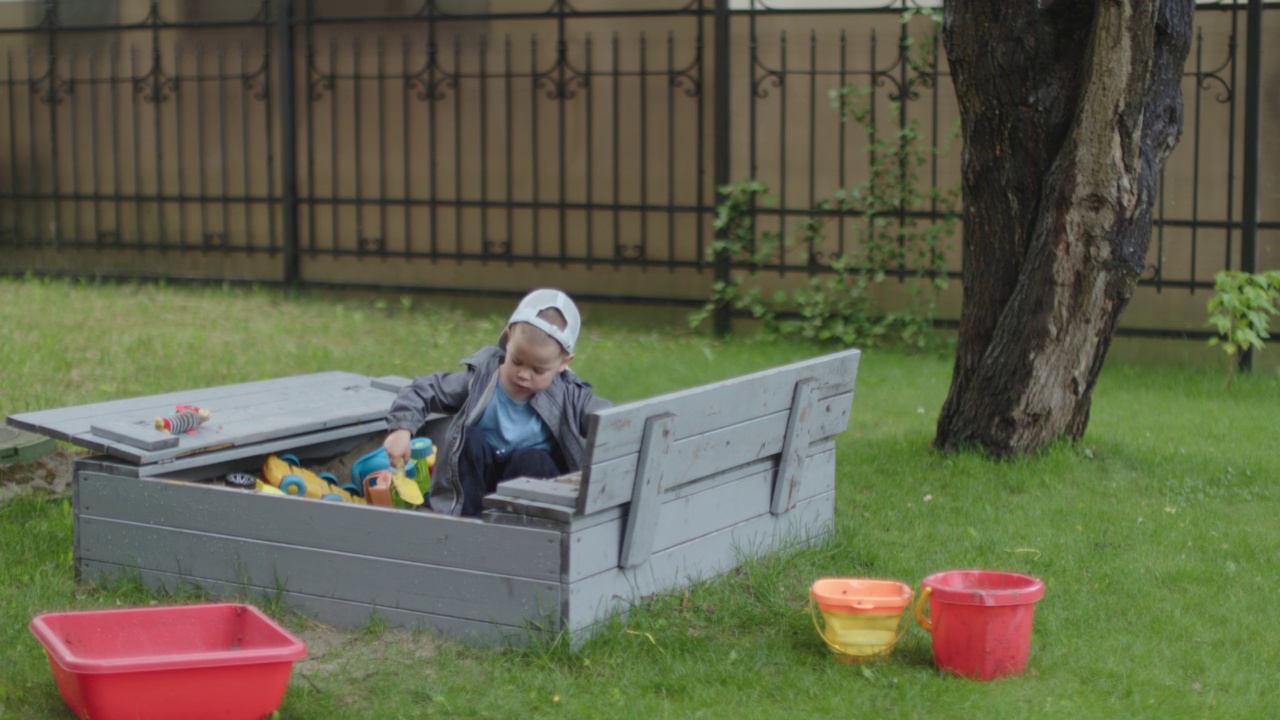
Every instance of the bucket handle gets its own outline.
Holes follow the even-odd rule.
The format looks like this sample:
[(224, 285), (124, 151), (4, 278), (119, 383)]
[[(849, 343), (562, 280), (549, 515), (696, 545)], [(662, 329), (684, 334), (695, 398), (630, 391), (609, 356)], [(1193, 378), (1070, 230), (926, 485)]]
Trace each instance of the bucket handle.
[[(815, 602), (812, 595), (809, 600), (809, 608), (812, 622), (820, 637), (829, 648), (837, 654), (842, 655), (848, 655), (827, 637), (823, 629), (819, 624), (815, 610)], [(880, 651), (872, 655), (866, 656), (868, 659), (886, 655), (890, 652), (906, 634), (909, 624), (900, 620), (900, 630), (892, 642)]]
[(933, 627), (931, 620), (924, 615), (924, 609), (926, 601), (931, 594), (933, 588), (928, 585), (923, 585), (921, 593), (916, 603), (914, 610), (914, 614), (918, 624), (926, 631), (932, 633)]

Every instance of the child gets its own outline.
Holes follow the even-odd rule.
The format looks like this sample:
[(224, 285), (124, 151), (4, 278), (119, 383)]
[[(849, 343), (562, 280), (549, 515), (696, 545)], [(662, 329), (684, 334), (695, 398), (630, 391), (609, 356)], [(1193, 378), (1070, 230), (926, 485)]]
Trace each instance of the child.
[(589, 414), (611, 404), (594, 395), (591, 386), (568, 369), (580, 328), (580, 316), (572, 300), (559, 290), (541, 289), (529, 293), (514, 311), (496, 346), (488, 346), (462, 361), (466, 370), (420, 376), (399, 392), (387, 417), (389, 433), (383, 444), (393, 465), (409, 462), (411, 436), (419, 431), (429, 413), (454, 414), (440, 444), (431, 482), (430, 503), (434, 511), (456, 515), (479, 515), (483, 496), (494, 491), (499, 480), (521, 477), (553, 477), (581, 470)]

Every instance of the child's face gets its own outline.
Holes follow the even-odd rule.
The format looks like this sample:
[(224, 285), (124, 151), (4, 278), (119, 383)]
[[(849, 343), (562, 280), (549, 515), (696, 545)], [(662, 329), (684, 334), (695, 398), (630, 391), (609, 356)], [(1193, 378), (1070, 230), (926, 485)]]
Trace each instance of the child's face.
[(527, 333), (517, 324), (507, 329), (506, 355), (499, 369), (499, 378), (507, 395), (517, 402), (524, 402), (548, 388), (558, 373), (567, 366), (573, 355), (565, 354), (557, 342), (545, 337), (535, 339), (532, 333)]

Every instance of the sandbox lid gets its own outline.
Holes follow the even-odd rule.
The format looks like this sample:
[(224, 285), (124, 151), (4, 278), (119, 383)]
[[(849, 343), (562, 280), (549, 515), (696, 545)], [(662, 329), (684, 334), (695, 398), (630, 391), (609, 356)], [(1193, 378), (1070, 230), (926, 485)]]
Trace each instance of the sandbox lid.
[(55, 441), (51, 438), (11, 427), (0, 426), (0, 465), (8, 465), (34, 461), (52, 452), (56, 446)]
[[(12, 415), (5, 419), (9, 425), (141, 465), (168, 463), (198, 455), (217, 455), (220, 459), (274, 451), (296, 445), (385, 430), (385, 418), (397, 391), (410, 381), (401, 377), (376, 378), (343, 371), (325, 372), (117, 400)], [(193, 434), (171, 435), (155, 428), (155, 417), (174, 415), (176, 405), (193, 405), (210, 411), (212, 417)]]

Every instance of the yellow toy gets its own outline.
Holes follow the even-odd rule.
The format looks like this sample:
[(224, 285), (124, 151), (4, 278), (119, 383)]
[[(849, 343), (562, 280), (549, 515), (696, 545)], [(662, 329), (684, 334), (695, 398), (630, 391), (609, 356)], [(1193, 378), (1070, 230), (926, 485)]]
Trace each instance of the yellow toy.
[(363, 503), (364, 499), (345, 488), (340, 486), (332, 475), (327, 473), (318, 475), (302, 467), (294, 456), (288, 455), (277, 456), (273, 454), (267, 457), (262, 468), (262, 476), (266, 483), (277, 488), (285, 494), (332, 501)]
[(283, 491), (276, 487), (263, 482), (261, 480), (257, 480), (255, 484), (255, 491), (271, 494), (275, 494), (284, 495)]

